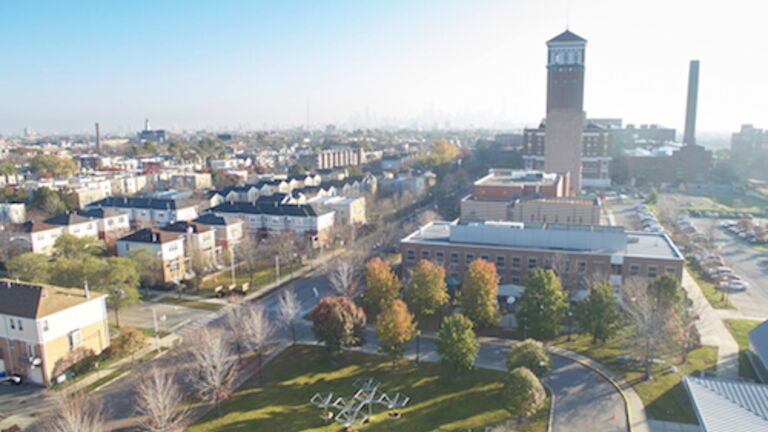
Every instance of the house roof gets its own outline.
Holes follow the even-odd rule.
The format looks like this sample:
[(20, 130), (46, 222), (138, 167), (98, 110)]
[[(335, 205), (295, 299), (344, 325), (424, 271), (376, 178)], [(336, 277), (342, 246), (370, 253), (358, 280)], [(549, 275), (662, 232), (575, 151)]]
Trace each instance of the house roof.
[(162, 210), (177, 210), (175, 209), (195, 206), (191, 203), (184, 203), (174, 199), (162, 198), (136, 197), (122, 197), (112, 196), (88, 205), (89, 208), (100, 207), (135, 208), (140, 208)]
[(748, 333), (748, 338), (752, 346), (755, 353), (760, 359), (764, 365), (768, 365), (768, 319)]
[(181, 239), (179, 235), (171, 232), (161, 231), (149, 228), (144, 228), (121, 238), (117, 241), (124, 241), (142, 243), (147, 243), (160, 244)]
[(245, 202), (224, 203), (211, 209), (213, 213), (236, 213), (261, 214), (287, 216), (312, 217), (330, 212), (330, 210), (311, 205), (283, 204), (276, 203), (272, 204), (259, 204), (257, 200), (257, 203), (253, 204)]
[(768, 385), (712, 378), (702, 378), (689, 376), (684, 379), (685, 386), (691, 399), (702, 429), (708, 432), (731, 432), (768, 430)]
[(86, 217), (100, 219), (119, 216), (122, 215), (127, 215), (128, 213), (124, 211), (112, 208), (92, 208), (88, 209), (79, 211), (79, 214)]
[(43, 222), (50, 225), (67, 226), (78, 224), (86, 223), (91, 221), (91, 219), (80, 215), (75, 213), (62, 213), (54, 216), (50, 218), (44, 220)]
[(218, 216), (212, 213), (205, 213), (193, 221), (194, 222), (199, 224), (206, 225), (224, 226), (234, 224), (241, 222), (238, 218), (223, 216)]
[(20, 232), (27, 233), (31, 233), (56, 229), (60, 228), (60, 226), (53, 225), (42, 222), (28, 221), (17, 225), (14, 227)]
[(199, 233), (209, 231), (212, 229), (208, 226), (200, 225), (195, 223), (191, 223), (186, 221), (179, 221), (177, 222), (172, 222), (159, 229), (165, 232), (186, 233), (190, 230), (195, 233)]
[(567, 30), (547, 41), (547, 44), (551, 43), (568, 42), (587, 42), (587, 40), (577, 35), (569, 30)]
[(76, 288), (66, 288), (49, 285), (25, 282), (18, 282), (8, 279), (0, 279), (0, 314), (4, 314), (27, 318), (40, 318), (85, 302), (104, 295), (91, 291), (87, 298), (84, 290)]

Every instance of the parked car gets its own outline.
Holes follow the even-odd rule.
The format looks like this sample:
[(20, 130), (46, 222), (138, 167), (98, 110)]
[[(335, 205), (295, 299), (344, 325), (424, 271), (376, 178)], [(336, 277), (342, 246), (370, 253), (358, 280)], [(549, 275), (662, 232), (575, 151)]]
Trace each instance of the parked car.
[(718, 284), (718, 289), (732, 291), (744, 291), (749, 288), (749, 284), (742, 280), (732, 280), (726, 281)]

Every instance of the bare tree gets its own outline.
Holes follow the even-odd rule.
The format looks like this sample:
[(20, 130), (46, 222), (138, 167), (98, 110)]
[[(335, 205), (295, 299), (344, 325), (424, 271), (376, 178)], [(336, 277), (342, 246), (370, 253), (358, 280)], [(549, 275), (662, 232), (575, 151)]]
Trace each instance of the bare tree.
[(237, 363), (233, 356), (230, 341), (222, 331), (213, 331), (203, 328), (193, 341), (189, 351), (193, 361), (190, 377), (191, 384), (204, 401), (214, 404), (220, 414), (220, 402), (228, 397), (231, 391), (234, 378), (236, 373)]
[(84, 392), (63, 392), (56, 401), (54, 411), (46, 423), (45, 431), (54, 432), (99, 432), (105, 429), (105, 420), (103, 410), (99, 403), (93, 400), (89, 400)]
[(246, 234), (237, 245), (234, 253), (236, 266), (240, 264), (241, 268), (249, 274), (249, 283), (252, 284), (253, 280), (253, 274), (258, 271), (264, 259), (264, 255), (257, 238), (252, 233), (246, 233)]
[(198, 292), (202, 285), (205, 276), (211, 272), (213, 264), (210, 254), (204, 252), (198, 249), (196, 249), (191, 252), (189, 262), (190, 269), (194, 275), (192, 279), (193, 285), (195, 292)]
[(293, 344), (295, 345), (296, 341), (296, 334), (295, 325), (296, 321), (299, 317), (301, 310), (301, 305), (296, 294), (293, 290), (284, 290), (280, 295), (279, 302), (278, 316), (280, 323), (290, 329)]
[(356, 254), (352, 252), (334, 259), (330, 264), (328, 275), (329, 282), (336, 292), (345, 297), (352, 298), (357, 290), (360, 276), (360, 271), (361, 263)]
[(141, 428), (147, 431), (156, 432), (171, 432), (180, 431), (185, 427), (188, 411), (182, 406), (183, 400), (183, 395), (176, 381), (172, 372), (153, 367), (142, 382), (137, 387), (136, 409), (139, 414), (147, 419)]
[(228, 322), (238, 347), (238, 356), (242, 349), (255, 352), (258, 356), (259, 366), (259, 373), (261, 377), (262, 360), (263, 354), (267, 348), (267, 344), (273, 333), (274, 328), (262, 306), (253, 306), (248, 303), (241, 303), (231, 308), (228, 317)]
[(441, 219), (440, 214), (433, 210), (426, 210), (418, 215), (418, 222), (419, 226), (424, 226), (431, 222), (436, 221)]
[(663, 307), (659, 307), (659, 303), (649, 288), (648, 282), (640, 278), (630, 278), (622, 286), (622, 299), (625, 312), (634, 329), (635, 335), (631, 340), (640, 356), (644, 367), (646, 379), (651, 379), (651, 368), (662, 344), (669, 339), (668, 315)]

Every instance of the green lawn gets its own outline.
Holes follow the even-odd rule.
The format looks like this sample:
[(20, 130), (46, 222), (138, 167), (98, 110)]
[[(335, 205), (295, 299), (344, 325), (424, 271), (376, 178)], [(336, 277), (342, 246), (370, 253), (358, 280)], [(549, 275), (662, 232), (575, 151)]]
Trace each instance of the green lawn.
[[(376, 407), (371, 422), (354, 430), (365, 431), (451, 431), (480, 430), (486, 426), (499, 424), (511, 419), (509, 413), (502, 408), (500, 398), (503, 373), (489, 370), (477, 370), (467, 373), (459, 378), (439, 364), (423, 363), (417, 366), (411, 363), (402, 362), (393, 371), (391, 361), (386, 357), (356, 352), (345, 352), (341, 364), (332, 364), (326, 351), (321, 347), (298, 346), (282, 353), (269, 364), (265, 371), (266, 386), (261, 387), (255, 379), (248, 382), (228, 401), (222, 405), (222, 416), (218, 417), (214, 409), (199, 422), (189, 428), (188, 432), (215, 431), (294, 431), (336, 432), (343, 428), (337, 423), (324, 425), (318, 409), (309, 404), (309, 400), (316, 392), (333, 392), (347, 399), (354, 394), (353, 382), (358, 378), (372, 377), (381, 382), (382, 390), (388, 393), (403, 392), (412, 399), (407, 407), (401, 411), (403, 417), (398, 420), (390, 420), (382, 407)], [(548, 412), (546, 406), (532, 421), (518, 430), (530, 432), (546, 431)]]
[(759, 383), (759, 379), (752, 366), (748, 357), (749, 343), (748, 338), (748, 334), (752, 329), (761, 324), (761, 321), (751, 320), (738, 320), (732, 319), (730, 320), (723, 320), (726, 326), (732, 334), (738, 345), (740, 350), (739, 359), (739, 375), (744, 378), (750, 379)]
[[(250, 281), (249, 293), (256, 291), (270, 283), (275, 282), (276, 278), (276, 273), (274, 265), (270, 265), (263, 268), (253, 273), (253, 279), (245, 272), (237, 272), (235, 280), (238, 286)], [(231, 283), (231, 273), (225, 272), (204, 282), (198, 293), (192, 294), (208, 297), (214, 297), (214, 287), (221, 285), (227, 288)], [(291, 274), (291, 267), (287, 265), (281, 268), (281, 276), (284, 277)], [(292, 266), (294, 273), (304, 267), (304, 264), (296, 264)]]
[[(644, 380), (643, 366), (622, 364), (617, 356), (633, 354), (628, 347), (631, 337), (626, 328), (620, 335), (602, 345), (592, 345), (590, 336), (574, 335), (573, 341), (567, 342), (565, 337), (561, 337), (554, 343), (559, 346), (582, 354), (595, 360), (624, 377), (627, 382), (631, 384), (645, 405), (649, 415), (660, 420), (696, 424), (697, 420), (681, 380), (685, 376), (690, 375), (702, 370), (712, 369), (716, 366), (717, 356), (717, 349), (713, 347), (703, 347), (695, 350), (688, 354), (686, 364), (677, 364), (680, 359), (679, 354), (674, 357), (664, 358), (670, 363), (655, 366), (653, 371), (654, 379), (649, 381)], [(673, 373), (669, 370), (672, 362), (678, 367), (678, 373)]]
[(701, 289), (704, 295), (712, 307), (718, 309), (734, 309), (734, 306), (723, 292), (719, 291), (713, 283), (706, 280), (698, 270), (698, 266), (686, 260), (686, 267), (690, 275), (697, 283)]

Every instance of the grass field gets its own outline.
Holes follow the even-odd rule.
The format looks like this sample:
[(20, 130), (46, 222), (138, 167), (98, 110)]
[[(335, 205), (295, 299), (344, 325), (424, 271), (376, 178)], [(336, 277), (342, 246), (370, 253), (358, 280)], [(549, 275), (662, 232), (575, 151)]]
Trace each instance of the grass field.
[[(714, 369), (717, 359), (717, 349), (712, 347), (703, 347), (695, 350), (688, 354), (686, 364), (678, 365), (679, 355), (674, 358), (665, 358), (669, 363), (655, 366), (653, 372), (654, 380), (645, 381), (642, 366), (624, 364), (617, 360), (620, 355), (633, 355), (628, 346), (631, 337), (626, 328), (620, 335), (602, 345), (592, 345), (590, 336), (577, 335), (573, 337), (573, 341), (567, 342), (565, 336), (554, 342), (559, 346), (580, 353), (595, 360), (624, 377), (627, 382), (631, 384), (645, 405), (647, 411), (653, 418), (666, 421), (697, 424), (697, 419), (681, 381), (683, 377), (702, 370)], [(678, 373), (672, 373), (669, 366), (673, 363), (678, 367)]]
[(726, 295), (719, 291), (713, 283), (705, 280), (695, 264), (686, 261), (686, 267), (692, 278), (696, 281), (705, 297), (712, 307), (718, 309), (733, 309), (735, 308)]
[(739, 360), (739, 376), (759, 382), (758, 377), (749, 361), (748, 354), (749, 347), (748, 334), (752, 329), (761, 324), (761, 321), (749, 320), (738, 320), (733, 319), (729, 320), (724, 320), (724, 322), (736, 341), (740, 349)]
[[(188, 432), (219, 431), (295, 431), (336, 432), (343, 428), (337, 422), (325, 426), (318, 409), (309, 404), (309, 399), (317, 392), (332, 392), (346, 398), (354, 394), (353, 382), (358, 378), (373, 378), (381, 382), (381, 389), (388, 393), (402, 392), (412, 399), (407, 407), (401, 410), (402, 419), (390, 420), (384, 407), (376, 407), (371, 422), (354, 429), (361, 431), (455, 431), (478, 430), (510, 420), (510, 414), (502, 408), (500, 394), (504, 373), (490, 370), (474, 370), (459, 377), (439, 364), (423, 363), (418, 365), (402, 362), (393, 370), (391, 361), (386, 357), (356, 352), (346, 352), (339, 364), (333, 365), (326, 351), (319, 347), (300, 346), (287, 350), (274, 359), (265, 370), (266, 385), (261, 386), (254, 380), (248, 382), (228, 401), (222, 405), (222, 416), (218, 417), (214, 410), (199, 422), (189, 428)], [(545, 432), (547, 427), (548, 410), (546, 406), (532, 420), (517, 430), (525, 432)]]
[[(274, 266), (265, 266), (265, 267), (253, 273), (252, 281), (248, 273), (242, 272), (236, 273), (235, 281), (238, 286), (250, 281), (249, 293), (257, 291), (262, 287), (276, 281), (276, 270)], [(199, 292), (194, 294), (206, 297), (214, 297), (214, 287), (221, 285), (228, 287), (231, 283), (231, 276), (229, 272), (225, 272), (204, 282)], [(291, 267), (287, 265), (281, 268), (281, 276), (284, 277), (291, 274)], [(293, 271), (294, 273), (304, 267), (304, 264), (293, 264)]]

